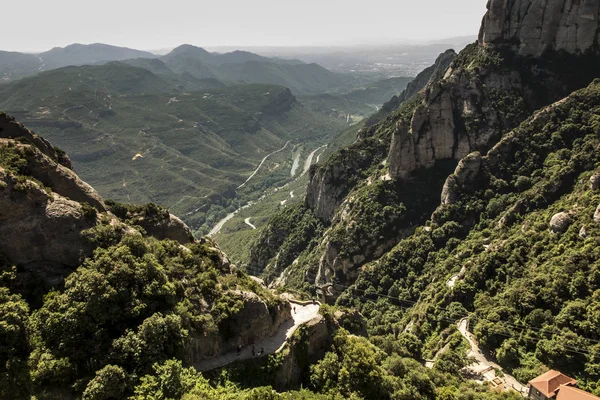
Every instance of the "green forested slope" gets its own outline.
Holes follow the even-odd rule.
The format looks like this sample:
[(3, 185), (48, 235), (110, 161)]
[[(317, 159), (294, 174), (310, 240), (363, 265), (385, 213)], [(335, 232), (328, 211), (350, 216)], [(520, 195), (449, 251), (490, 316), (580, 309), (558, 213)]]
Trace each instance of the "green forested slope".
[[(485, 349), (522, 382), (527, 382), (546, 368), (556, 368), (577, 378), (582, 386), (597, 391), (598, 373), (598, 298), (600, 286), (598, 279), (598, 240), (600, 229), (595, 213), (600, 201), (596, 175), (600, 167), (597, 149), (600, 145), (600, 82), (596, 81), (587, 88), (572, 94), (568, 99), (541, 112), (509, 134), (483, 158), (481, 170), (473, 183), (459, 189), (458, 202), (440, 206), (430, 221), (376, 262), (364, 267), (352, 290), (338, 299), (339, 304), (358, 306), (369, 319), (372, 332), (383, 340), (389, 340), (396, 324), (382, 316), (398, 306), (402, 320), (400, 328), (410, 322), (425, 351), (443, 348), (444, 338), (456, 328), (452, 322), (470, 314), (475, 335)], [(560, 213), (566, 221), (564, 227), (551, 226), (552, 217)], [(465, 268), (454, 288), (447, 285), (448, 279)], [(377, 303), (366, 303), (353, 297), (353, 293), (366, 296)]]
[(298, 103), (287, 88), (268, 85), (242, 85), (193, 91), (178, 87), (168, 76), (157, 76), (147, 70), (120, 63), (113, 63), (101, 66), (70, 67), (47, 72), (0, 87), (0, 108), (16, 116), (27, 125), (51, 140), (70, 154), (79, 173), (105, 196), (119, 201), (156, 202), (185, 217), (193, 228), (204, 234), (224, 213), (206, 213), (208, 205), (231, 201), (232, 191), (246, 180), (266, 155), (283, 147), (288, 140), (293, 144), (322, 139), (346, 126), (345, 121), (309, 110)]

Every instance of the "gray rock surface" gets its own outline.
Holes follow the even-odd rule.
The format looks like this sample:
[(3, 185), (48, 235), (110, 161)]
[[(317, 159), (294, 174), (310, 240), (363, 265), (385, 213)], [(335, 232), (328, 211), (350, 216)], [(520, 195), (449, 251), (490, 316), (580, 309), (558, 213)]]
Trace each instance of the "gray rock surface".
[(593, 218), (596, 223), (600, 223), (600, 206), (599, 204), (595, 211), (594, 217)]
[(71, 161), (67, 155), (58, 151), (51, 143), (31, 131), (13, 118), (0, 111), (0, 138), (4, 138), (21, 139), (35, 146), (40, 151), (52, 160), (57, 162), (67, 168), (72, 169)]
[(96, 224), (95, 218), (86, 217), (80, 204), (54, 193), (49, 193), (33, 181), (17, 182), (15, 178), (0, 168), (0, 253), (7, 257), (10, 262), (17, 265), (44, 264), (66, 267), (72, 269), (81, 264), (86, 256), (90, 256), (93, 249), (81, 233), (84, 229), (88, 229)]
[(460, 161), (453, 174), (447, 178), (442, 190), (441, 199), (441, 203), (444, 205), (454, 204), (458, 200), (460, 191), (463, 186), (474, 183), (480, 171), (482, 160), (481, 154), (478, 151), (470, 154)]
[(252, 292), (245, 292), (231, 290), (228, 295), (243, 301), (244, 305), (238, 312), (226, 320), (218, 331), (208, 332), (203, 335), (196, 333), (187, 347), (186, 353), (189, 361), (194, 363), (235, 350), (239, 345), (246, 347), (251, 345), (271, 336), (284, 324), (291, 320), (291, 305), (285, 301), (278, 302), (276, 306), (270, 308), (258, 295)]
[(596, 174), (591, 177), (589, 182), (590, 184), (590, 188), (593, 190), (598, 190), (600, 187), (600, 175), (598, 174)]
[(563, 233), (568, 229), (572, 222), (572, 218), (568, 212), (563, 212), (555, 214), (551, 219), (550, 224), (550, 230), (555, 233)]
[(600, 3), (596, 0), (489, 0), (488, 5), (488, 12), (484, 18), (478, 41), (484, 45), (511, 50), (522, 56), (538, 57), (550, 51), (559, 52), (563, 51), (575, 55), (580, 55), (589, 52), (598, 52), (598, 44), (600, 37), (598, 26), (600, 14)]

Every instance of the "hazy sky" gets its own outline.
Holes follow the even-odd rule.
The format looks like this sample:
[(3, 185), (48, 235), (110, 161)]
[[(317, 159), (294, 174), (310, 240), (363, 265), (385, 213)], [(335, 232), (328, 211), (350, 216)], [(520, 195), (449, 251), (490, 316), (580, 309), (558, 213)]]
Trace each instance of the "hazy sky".
[(425, 40), (477, 34), (487, 0), (269, 0), (171, 0), (167, 1), (145, 0), (103, 0), (99, 1), (77, 0), (20, 0), (10, 3), (10, 18), (4, 18), (0, 43), (0, 49), (18, 51), (39, 51), (75, 43), (92, 43), (99, 42), (142, 49), (163, 49), (186, 43), (202, 46), (219, 46), (344, 45), (415, 40)]

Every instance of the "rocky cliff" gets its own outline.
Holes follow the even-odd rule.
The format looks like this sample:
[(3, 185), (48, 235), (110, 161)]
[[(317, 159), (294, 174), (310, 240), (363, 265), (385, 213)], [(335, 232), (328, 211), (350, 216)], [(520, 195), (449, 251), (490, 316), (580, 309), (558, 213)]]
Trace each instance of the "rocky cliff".
[(510, 51), (522, 56), (539, 57), (550, 52), (564, 52), (576, 55), (583, 55), (589, 53), (598, 53), (600, 34), (598, 23), (600, 16), (600, 3), (595, 0), (490, 0), (488, 4), (488, 11), (484, 18), (480, 33), (479, 40), (482, 45)]
[[(101, 219), (122, 232), (133, 232), (132, 228), (108, 211), (103, 199), (92, 187), (80, 179), (72, 169), (68, 156), (6, 114), (0, 114), (0, 253), (12, 264), (16, 265), (27, 275), (34, 274), (49, 287), (58, 287), (64, 278), (87, 258), (91, 256), (96, 246), (87, 238), (86, 231), (99, 225)], [(191, 243), (193, 238), (189, 229), (181, 220), (165, 211), (159, 218), (141, 220), (139, 224), (150, 234), (160, 239), (171, 239), (183, 243)]]
[[(597, 10), (593, 13), (591, 2), (505, 1), (491, 1), (483, 23), (481, 40), (467, 47), (455, 58), (450, 51), (438, 61), (453, 61), (443, 70), (434, 67), (426, 87), (416, 95), (377, 119), (375, 124), (362, 130), (354, 144), (335, 153), (321, 166), (312, 171), (305, 204), (328, 226), (319, 245), (308, 249), (286, 273), (291, 276), (294, 270), (303, 271), (304, 279), (322, 285), (333, 282), (351, 283), (365, 264), (382, 256), (432, 214), (440, 203), (449, 206), (457, 202), (461, 192), (476, 183), (481, 165), (481, 154), (485, 154), (507, 133), (519, 125), (536, 110), (548, 105), (589, 84), (600, 69), (600, 59), (594, 51), (598, 26)], [(571, 35), (569, 24), (578, 24), (581, 18), (592, 22), (579, 32), (574, 45), (563, 37)], [(536, 52), (529, 49), (539, 45), (531, 36), (537, 30), (541, 38), (553, 37), (550, 48)], [(419, 188), (413, 184), (435, 176), (440, 177)], [(531, 26), (531, 17), (536, 16), (537, 25)], [(524, 34), (520, 42), (514, 38)]]

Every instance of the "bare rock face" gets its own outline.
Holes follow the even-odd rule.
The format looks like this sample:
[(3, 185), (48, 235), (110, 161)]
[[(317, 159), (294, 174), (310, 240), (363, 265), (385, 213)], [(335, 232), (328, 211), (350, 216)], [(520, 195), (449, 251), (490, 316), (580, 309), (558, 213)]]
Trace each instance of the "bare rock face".
[(589, 182), (590, 184), (590, 188), (593, 190), (598, 190), (600, 187), (600, 175), (598, 174), (596, 174), (591, 177)]
[(304, 370), (308, 368), (310, 363), (314, 363), (323, 358), (326, 352), (331, 346), (333, 336), (339, 327), (335, 321), (329, 325), (323, 316), (320, 315), (306, 324), (307, 333), (301, 342), (299, 341), (294, 343), (290, 346), (290, 350), (275, 373), (276, 389), (280, 391), (286, 391), (300, 386)]
[(39, 151), (30, 149), (34, 151), (26, 151), (27, 162), (30, 175), (52, 189), (53, 191), (62, 196), (81, 203), (87, 203), (94, 207), (100, 211), (106, 211), (106, 207), (102, 198), (91, 186), (79, 178), (77, 174), (70, 169), (52, 160), (51, 158)]
[(291, 307), (289, 302), (280, 301), (274, 306), (269, 307), (257, 294), (251, 292), (229, 291), (230, 296), (240, 298), (244, 304), (243, 308), (224, 322), (222, 326), (218, 332), (210, 332), (205, 335), (195, 334), (188, 346), (187, 351), (188, 357), (191, 362), (197, 362), (226, 353), (233, 351), (240, 345), (245, 346), (251, 345), (274, 335), (282, 325), (287, 324), (293, 325), (291, 314)]
[(188, 244), (194, 241), (193, 235), (189, 227), (180, 219), (167, 211), (166, 210), (164, 215), (151, 221), (147, 220), (142, 220), (136, 223), (143, 227), (148, 234), (160, 240), (168, 239), (176, 241), (182, 244)]
[(82, 235), (82, 231), (90, 228), (96, 224), (95, 215), (86, 215), (80, 203), (68, 199), (55, 193), (49, 193), (33, 181), (27, 180), (18, 182), (15, 178), (0, 168), (0, 253), (6, 256), (11, 263), (24, 266), (44, 264), (67, 267), (72, 269), (81, 264), (86, 257), (91, 255), (93, 248)]
[(459, 198), (459, 192), (462, 187), (475, 181), (480, 171), (482, 162), (482, 158), (480, 152), (475, 152), (470, 154), (460, 161), (453, 174), (448, 177), (443, 187), (441, 197), (441, 203), (444, 205), (454, 204)]
[(566, 212), (560, 212), (562, 213), (555, 214), (552, 218), (550, 222), (550, 230), (554, 233), (562, 233), (566, 231), (572, 223), (572, 219), (570, 214)]
[(599, 205), (596, 210), (593, 218), (596, 223), (600, 223), (600, 205)]
[(424, 100), (415, 110), (409, 123), (402, 122), (398, 123), (391, 142), (388, 158), (390, 175), (394, 178), (407, 179), (415, 169), (433, 167), (438, 160), (460, 160), (472, 152), (487, 150), (490, 144), (500, 136), (502, 132), (514, 127), (518, 121), (508, 121), (505, 113), (498, 109), (492, 96), (493, 93), (514, 93), (520, 91), (522, 86), (521, 78), (517, 72), (474, 71), (459, 65), (451, 64), (442, 80), (429, 84), (424, 93)]
[(480, 43), (486, 46), (510, 50), (521, 56), (539, 57), (548, 52), (564, 52), (575, 55), (581, 55), (592, 52), (597, 53), (600, 34), (598, 23), (600, 16), (600, 3), (596, 0), (489, 0), (488, 5), (488, 11), (484, 18), (479, 38)]

